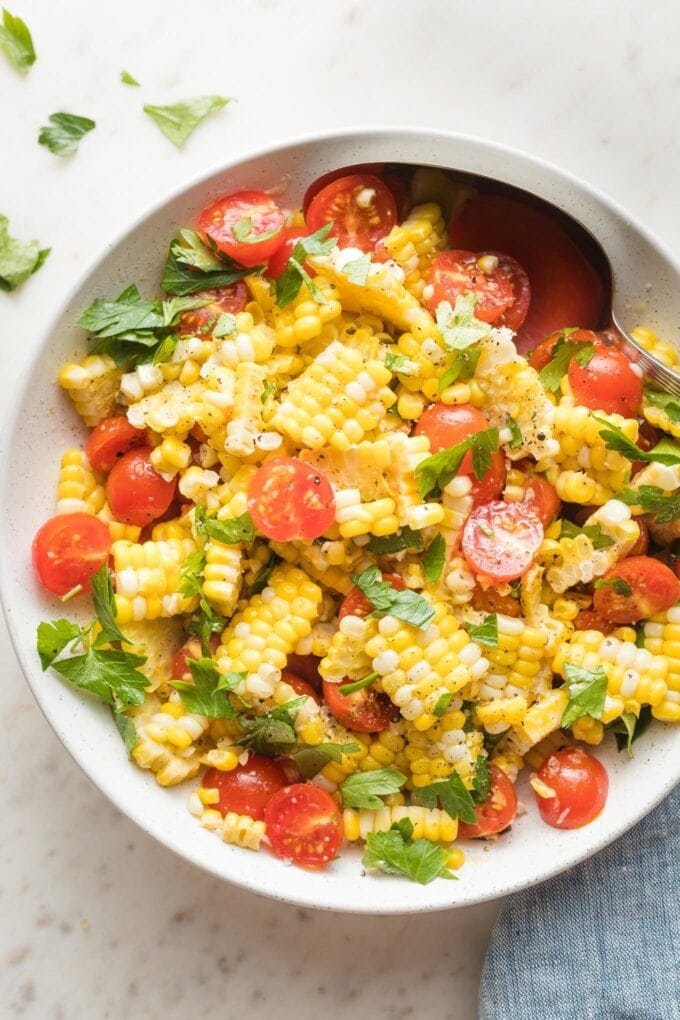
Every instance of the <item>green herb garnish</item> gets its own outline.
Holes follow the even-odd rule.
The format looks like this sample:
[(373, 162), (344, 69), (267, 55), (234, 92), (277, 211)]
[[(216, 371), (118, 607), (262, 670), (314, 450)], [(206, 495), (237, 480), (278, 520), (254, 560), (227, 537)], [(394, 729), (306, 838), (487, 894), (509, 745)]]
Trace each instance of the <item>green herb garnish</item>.
[(384, 803), (379, 796), (397, 793), (406, 781), (406, 777), (395, 768), (384, 768), (365, 772), (358, 772), (351, 775), (345, 780), (340, 789), (344, 807), (372, 809), (377, 810), (384, 808)]
[(598, 667), (594, 670), (589, 670), (566, 662), (564, 666), (565, 681), (561, 689), (568, 688), (569, 701), (562, 716), (560, 724), (562, 728), (567, 728), (579, 719), (585, 717), (596, 719), (601, 718), (605, 703), (607, 683), (607, 676), (602, 667)]
[(404, 526), (399, 532), (385, 536), (372, 536), (364, 548), (378, 555), (384, 555), (398, 552), (409, 549), (419, 550), (423, 548), (423, 541), (422, 532), (412, 529), (408, 526)]
[(168, 139), (177, 147), (181, 147), (200, 123), (211, 114), (220, 110), (233, 100), (230, 98), (217, 95), (208, 95), (177, 103), (169, 106), (145, 105), (143, 109), (155, 122)]
[(284, 308), (296, 298), (303, 284), (307, 286), (312, 296), (318, 301), (325, 302), (323, 296), (316, 286), (303, 264), (308, 255), (326, 255), (337, 246), (337, 240), (328, 236), (332, 227), (332, 223), (328, 223), (312, 234), (298, 240), (282, 274), (275, 280), (275, 289), (276, 301), (280, 308)]
[(26, 74), (36, 59), (36, 55), (30, 31), (24, 21), (3, 8), (3, 20), (0, 26), (0, 48), (10, 60), (21, 74)]
[(574, 539), (580, 535), (584, 535), (589, 538), (595, 550), (607, 548), (614, 544), (614, 539), (609, 536), (604, 534), (599, 524), (591, 525), (587, 525), (580, 527), (568, 520), (564, 519), (561, 521), (560, 538), (567, 538)]
[(559, 389), (562, 380), (568, 370), (572, 358), (580, 366), (585, 368), (594, 355), (595, 351), (593, 344), (570, 341), (565, 339), (578, 330), (575, 328), (564, 329), (552, 349), (552, 357), (550, 361), (539, 373), (539, 379), (546, 390), (553, 392)]
[(468, 437), (453, 447), (441, 451), (422, 460), (415, 468), (415, 473), (418, 478), (420, 495), (424, 499), (436, 490), (442, 490), (455, 477), (466, 454), (471, 451), (473, 471), (477, 479), (482, 479), (492, 462), (492, 456), (498, 449), (499, 430), (496, 426)]
[(181, 228), (171, 244), (161, 284), (163, 290), (167, 293), (177, 295), (186, 295), (227, 286), (248, 275), (260, 272), (262, 267), (245, 268), (226, 255), (211, 248), (199, 233), (189, 228)]
[(376, 567), (369, 567), (361, 575), (352, 575), (352, 580), (367, 598), (374, 610), (374, 615), (380, 616), (389, 614), (421, 629), (426, 629), (435, 615), (435, 609), (428, 600), (409, 589), (397, 590), (382, 579), (381, 571)]
[(450, 350), (464, 350), (490, 334), (491, 328), (488, 324), (478, 320), (474, 314), (474, 309), (478, 300), (476, 294), (458, 294), (454, 308), (449, 301), (440, 302), (436, 309), (436, 320), (446, 347)]
[(221, 718), (234, 719), (238, 714), (226, 696), (229, 692), (233, 691), (246, 678), (246, 673), (229, 673), (221, 675), (214, 661), (206, 656), (197, 660), (188, 657), (186, 661), (193, 679), (193, 683), (178, 680), (172, 681), (172, 685), (178, 692), (183, 705), (188, 712), (206, 716), (215, 719)]
[(366, 849), (361, 862), (366, 868), (380, 870), (388, 874), (403, 875), (422, 884), (427, 884), (437, 877), (452, 879), (457, 877), (445, 866), (449, 856), (449, 851), (426, 839), (412, 840), (413, 826), (408, 819), (403, 819), (385, 832), (368, 833), (366, 844)]
[(465, 786), (461, 777), (457, 772), (453, 772), (448, 779), (417, 788), (416, 794), (418, 799), (425, 807), (434, 808), (439, 803), (452, 819), (459, 819), (465, 822), (474, 824), (476, 820), (473, 799), (470, 792)]
[(81, 138), (96, 127), (96, 122), (86, 117), (60, 112), (49, 116), (50, 125), (41, 127), (38, 139), (39, 144), (44, 145), (54, 154), (60, 156), (68, 156), (76, 153)]
[(0, 214), (0, 291), (11, 291), (15, 289), (42, 266), (50, 252), (50, 248), (41, 249), (38, 241), (21, 242), (9, 236), (9, 221), (6, 216)]
[(494, 613), (486, 616), (480, 625), (468, 625), (468, 633), (471, 639), (480, 644), (495, 648), (498, 644), (498, 615)]
[(442, 534), (437, 534), (426, 551), (424, 553), (422, 559), (423, 570), (425, 581), (429, 584), (435, 583), (441, 578), (446, 560), (446, 545), (445, 540)]

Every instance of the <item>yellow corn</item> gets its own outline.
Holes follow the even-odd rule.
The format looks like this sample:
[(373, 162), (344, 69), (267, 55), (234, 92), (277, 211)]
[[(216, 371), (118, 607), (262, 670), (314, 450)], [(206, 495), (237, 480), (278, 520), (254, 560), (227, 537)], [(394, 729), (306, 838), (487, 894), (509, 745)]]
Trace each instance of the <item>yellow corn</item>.
[(122, 374), (111, 357), (107, 355), (93, 355), (85, 358), (81, 363), (68, 363), (63, 366), (59, 374), (59, 383), (67, 392), (73, 402), (76, 410), (88, 426), (92, 427), (115, 412), (118, 391)]
[(408, 764), (410, 779), (409, 785), (415, 789), (448, 778), (455, 770), (469, 787), (475, 775), (477, 756), (483, 752), (483, 736), (480, 730), (466, 732), (466, 718), (460, 707), (463, 701), (459, 698), (453, 700), (443, 716), (427, 731), (418, 730), (413, 724), (407, 724), (404, 755)]
[(187, 558), (197, 548), (192, 539), (188, 537), (183, 539), (169, 539), (165, 541), (150, 541), (139, 544), (123, 540), (112, 543), (111, 552), (113, 560), (113, 578), (118, 614), (118, 622), (122, 626), (131, 620), (137, 621), (172, 616), (192, 611), (197, 606), (197, 597), (188, 598), (179, 592), (182, 568)]
[(402, 224), (394, 226), (381, 243), (391, 259), (397, 263), (404, 272), (404, 287), (420, 300), (433, 255), (447, 246), (448, 240), (446, 227), (440, 207), (435, 202), (414, 207)]
[(663, 656), (669, 664), (666, 680), (668, 688), (661, 701), (654, 705), (651, 712), (655, 717), (665, 722), (680, 722), (680, 606), (675, 606), (663, 613), (653, 617), (644, 624), (644, 647), (656, 656)]
[(204, 545), (205, 564), (203, 574), (204, 579), (202, 587), (203, 594), (210, 604), (223, 616), (229, 618), (235, 610), (239, 596), (241, 585), (242, 548), (239, 544), (228, 545), (209, 538)]
[(274, 332), (276, 344), (283, 349), (294, 348), (321, 336), (325, 325), (334, 321), (341, 315), (342, 310), (334, 283), (319, 275), (314, 281), (315, 286), (321, 297), (319, 301), (311, 295), (306, 285), (303, 285), (295, 299), (283, 309), (275, 305), (272, 311)]
[(153, 449), (150, 455), (151, 462), (157, 471), (168, 476), (174, 476), (179, 471), (188, 467), (191, 461), (192, 453), (190, 446), (176, 437), (171, 436), (162, 440), (160, 444)]
[(345, 839), (351, 842), (365, 839), (369, 833), (388, 831), (393, 824), (406, 819), (413, 824), (413, 840), (424, 838), (434, 842), (451, 843), (456, 839), (458, 831), (458, 821), (450, 817), (447, 812), (437, 808), (429, 809), (419, 806), (413, 805), (389, 807), (377, 810), (345, 808), (343, 812), (343, 823)]
[(638, 327), (632, 330), (631, 334), (634, 340), (644, 349), (650, 353), (664, 364), (670, 367), (677, 365), (678, 361), (678, 355), (674, 347), (670, 344), (660, 339), (651, 329), (643, 327)]
[(100, 481), (101, 476), (96, 475), (90, 467), (84, 453), (76, 448), (69, 449), (62, 457), (57, 492), (57, 514), (80, 513), (99, 514), (104, 506), (106, 497), (104, 485)]
[[(161, 710), (163, 705), (156, 694), (146, 696), (144, 703), (129, 712), (136, 728), (138, 740), (131, 754), (134, 761), (142, 768), (150, 769), (161, 786), (172, 786), (195, 776), (200, 766), (199, 755), (196, 744), (208, 727), (208, 718), (184, 712), (178, 717)], [(174, 693), (170, 699), (179, 704), (179, 697)]]
[[(630, 462), (620, 454), (607, 448), (601, 434), (604, 426), (595, 419), (589, 409), (575, 405), (572, 397), (563, 397), (554, 409), (554, 433), (559, 445), (559, 450), (551, 459), (551, 464), (558, 465), (560, 471), (548, 470), (548, 477), (556, 487), (560, 498), (566, 501), (600, 505), (612, 498), (625, 487), (630, 477)], [(634, 443), (638, 436), (638, 422), (634, 419), (625, 419), (620, 416), (601, 413), (598, 417), (615, 425)]]
[[(146, 662), (137, 668), (151, 681), (147, 691), (152, 692), (168, 683), (171, 677), (173, 661), (178, 648), (182, 645), (185, 638), (183, 623), (179, 618), (165, 618), (152, 621), (147, 620), (137, 623), (129, 620), (125, 625), (124, 632), (129, 642), (123, 645), (123, 650), (146, 656)], [(159, 710), (176, 716), (177, 718), (185, 713), (181, 704), (175, 701), (168, 701)]]
[[(639, 526), (632, 518), (630, 508), (619, 500), (612, 499), (592, 513), (586, 523), (590, 526), (599, 525), (602, 535), (612, 539), (612, 544), (604, 548), (596, 549), (588, 536), (582, 533), (573, 538), (544, 538), (537, 559), (538, 563), (546, 567), (546, 578), (555, 592), (562, 593), (578, 583), (587, 583), (604, 574), (632, 549), (639, 536)], [(561, 524), (556, 522), (548, 531), (559, 535)]]

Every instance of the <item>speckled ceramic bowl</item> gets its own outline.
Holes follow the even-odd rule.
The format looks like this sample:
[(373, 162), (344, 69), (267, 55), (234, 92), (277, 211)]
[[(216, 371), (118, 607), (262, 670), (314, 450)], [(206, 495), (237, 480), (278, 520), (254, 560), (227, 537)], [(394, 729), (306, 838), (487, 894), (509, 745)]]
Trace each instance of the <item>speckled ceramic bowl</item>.
[(40, 620), (63, 615), (63, 607), (37, 588), (30, 566), (30, 543), (39, 525), (54, 512), (54, 494), (60, 456), (66, 447), (84, 442), (84, 429), (54, 382), (61, 362), (84, 355), (84, 334), (74, 326), (78, 315), (96, 296), (117, 293), (134, 279), (147, 294), (157, 287), (169, 240), (178, 226), (193, 223), (201, 207), (219, 195), (245, 187), (271, 188), (290, 175), (285, 204), (294, 205), (312, 180), (335, 167), (364, 162), (391, 161), (444, 167), (487, 176), (527, 189), (571, 214), (599, 240), (611, 259), (620, 293), (639, 311), (643, 321), (670, 337), (680, 321), (680, 270), (676, 260), (609, 200), (555, 167), (512, 150), (470, 138), (428, 131), (406, 129), (347, 132), (309, 138), (249, 155), (218, 168), (165, 199), (108, 246), (100, 258), (84, 272), (39, 344), (19, 384), (15, 405), (8, 418), (0, 483), (0, 590), (12, 640), (33, 693), (57, 735), (81, 767), (118, 808), (165, 846), (210, 872), (247, 889), (308, 906), (371, 913), (400, 913), (448, 908), (482, 901), (535, 884), (591, 855), (632, 826), (664, 796), (680, 778), (680, 730), (654, 724), (636, 744), (632, 761), (607, 744), (600, 752), (612, 778), (609, 799), (602, 816), (585, 828), (566, 833), (543, 826), (525, 789), (519, 791), (529, 810), (498, 843), (466, 845), (467, 862), (456, 883), (438, 880), (425, 887), (393, 877), (363, 875), (359, 852), (347, 851), (323, 873), (310, 873), (286, 865), (265, 851), (257, 854), (228, 846), (201, 828), (186, 809), (188, 789), (161, 790), (150, 774), (130, 765), (108, 710), (65, 685), (55, 674), (42, 674), (35, 648), (35, 627)]

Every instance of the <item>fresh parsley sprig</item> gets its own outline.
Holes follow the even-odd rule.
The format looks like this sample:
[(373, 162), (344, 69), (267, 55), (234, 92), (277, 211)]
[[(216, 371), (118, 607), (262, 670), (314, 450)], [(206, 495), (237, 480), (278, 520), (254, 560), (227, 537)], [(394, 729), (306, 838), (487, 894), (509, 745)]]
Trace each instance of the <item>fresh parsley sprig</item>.
[(652, 718), (650, 706), (642, 706), (639, 716), (631, 712), (623, 712), (621, 716), (606, 727), (614, 733), (618, 751), (626, 750), (629, 756), (633, 757), (632, 745), (636, 739), (644, 733), (651, 723)]
[(435, 537), (428, 548), (423, 554), (422, 559), (423, 572), (425, 580), (429, 584), (435, 584), (441, 577), (446, 561), (446, 543), (443, 535), (439, 533)]
[(561, 520), (560, 538), (567, 538), (574, 539), (580, 535), (584, 535), (589, 538), (595, 550), (607, 548), (614, 544), (614, 539), (609, 536), (604, 534), (599, 524), (591, 525), (585, 525), (581, 527), (566, 519)]
[(671, 423), (676, 423), (680, 422), (680, 397), (672, 394), (656, 390), (646, 385), (643, 392), (643, 399), (648, 403), (664, 411)]
[(579, 719), (585, 717), (600, 719), (603, 712), (606, 698), (607, 676), (602, 667), (598, 667), (594, 670), (585, 669), (570, 663), (564, 663), (564, 669), (565, 681), (561, 689), (567, 688), (569, 700), (562, 716), (560, 724), (562, 728), (567, 728)]
[(680, 446), (667, 438), (663, 439), (652, 449), (648, 451), (642, 449), (625, 435), (622, 430), (612, 423), (592, 412), (591, 417), (599, 424), (603, 426), (599, 433), (607, 448), (619, 453), (631, 461), (654, 462), (669, 466), (680, 464)]
[(407, 525), (394, 534), (383, 536), (371, 536), (365, 547), (369, 551), (379, 555), (391, 554), (409, 549), (419, 550), (423, 549), (423, 539), (421, 531), (413, 530)]
[(452, 357), (447, 367), (439, 378), (438, 389), (440, 393), (459, 380), (463, 381), (471, 379), (475, 372), (482, 351), (481, 347), (470, 347), (466, 349), (456, 351)]
[(225, 97), (217, 95), (207, 95), (198, 97), (168, 106), (161, 106), (148, 104), (143, 107), (144, 112), (151, 117), (166, 137), (177, 147), (182, 147), (197, 126), (211, 114), (220, 110), (234, 100), (230, 97)]
[(465, 786), (461, 777), (457, 772), (453, 772), (448, 779), (440, 781), (418, 788), (416, 792), (417, 799), (426, 807), (433, 808), (439, 804), (449, 815), (453, 819), (457, 819), (472, 824), (476, 823), (476, 816), (473, 799), (470, 792)]
[(468, 348), (490, 334), (491, 328), (489, 324), (483, 322), (476, 318), (474, 311), (478, 299), (476, 294), (458, 294), (454, 307), (449, 301), (443, 301), (438, 304), (436, 310), (436, 321), (448, 350), (460, 351)]
[(307, 285), (311, 295), (318, 301), (325, 303), (323, 296), (315, 284), (309, 273), (304, 267), (304, 261), (310, 255), (326, 255), (337, 246), (337, 240), (328, 236), (332, 227), (332, 223), (328, 223), (312, 234), (298, 240), (282, 274), (275, 280), (275, 292), (276, 302), (280, 308), (284, 308), (296, 298), (303, 284)]
[(629, 488), (617, 495), (617, 499), (629, 505), (639, 505), (644, 512), (652, 515), (658, 524), (667, 524), (680, 518), (680, 491), (668, 494), (658, 486), (642, 485), (637, 489)]
[(21, 242), (9, 235), (9, 221), (7, 217), (0, 214), (0, 290), (9, 292), (14, 290), (41, 267), (50, 253), (50, 248), (41, 249), (38, 241)]
[(554, 392), (559, 389), (562, 380), (567, 372), (572, 358), (580, 367), (585, 367), (595, 354), (594, 344), (567, 340), (567, 337), (576, 332), (577, 327), (563, 330), (552, 349), (552, 358), (539, 373), (539, 378), (544, 388), (550, 392)]
[(96, 126), (96, 122), (89, 118), (62, 112), (48, 116), (50, 124), (42, 127), (38, 137), (39, 144), (46, 146), (53, 154), (64, 157), (75, 153), (83, 136), (93, 130)]
[(262, 265), (251, 268), (243, 267), (228, 256), (211, 247), (199, 233), (189, 228), (181, 228), (176, 237), (171, 243), (161, 283), (162, 289), (168, 294), (184, 296), (203, 291), (227, 286), (250, 274), (256, 274), (262, 271)]
[(301, 748), (291, 754), (302, 776), (306, 779), (311, 779), (316, 775), (330, 762), (340, 763), (344, 755), (352, 754), (360, 751), (360, 746), (355, 740), (343, 744), (328, 742), (313, 746)]
[(406, 777), (395, 768), (389, 767), (365, 772), (358, 772), (348, 776), (340, 788), (343, 806), (353, 808), (379, 810), (384, 807), (384, 802), (379, 798), (383, 796), (397, 793), (406, 782)]
[(442, 490), (455, 477), (466, 454), (471, 452), (473, 472), (477, 479), (482, 479), (491, 465), (493, 453), (498, 452), (499, 430), (495, 426), (470, 436), (450, 448), (440, 451), (421, 461), (415, 468), (415, 473), (418, 479), (420, 496), (424, 499), (437, 490)]
[(256, 536), (256, 530), (249, 513), (247, 511), (235, 518), (227, 519), (220, 519), (216, 517), (208, 516), (203, 505), (197, 505), (195, 512), (195, 523), (198, 534), (225, 544), (251, 543)]
[(247, 732), (237, 743), (252, 748), (256, 753), (274, 757), (287, 754), (294, 749), (297, 742), (295, 726), (295, 716), (307, 699), (306, 695), (285, 703), (262, 715), (241, 714), (238, 721)]
[(426, 839), (412, 840), (413, 826), (409, 819), (402, 819), (387, 831), (368, 833), (366, 841), (366, 849), (361, 862), (366, 868), (378, 870), (394, 875), (403, 875), (424, 885), (439, 877), (447, 879), (456, 879), (455, 875), (446, 865), (450, 851)]
[(428, 627), (435, 615), (435, 609), (428, 600), (409, 589), (397, 590), (390, 584), (382, 579), (381, 571), (377, 567), (373, 566), (368, 568), (359, 575), (353, 575), (352, 580), (367, 598), (373, 608), (375, 616), (391, 615), (423, 630)]
[(206, 716), (215, 719), (234, 719), (238, 714), (226, 695), (234, 690), (245, 679), (246, 673), (233, 672), (221, 675), (213, 659), (204, 657), (198, 660), (187, 658), (187, 664), (193, 679), (192, 683), (179, 680), (172, 681), (172, 685), (178, 692), (183, 705), (188, 712)]

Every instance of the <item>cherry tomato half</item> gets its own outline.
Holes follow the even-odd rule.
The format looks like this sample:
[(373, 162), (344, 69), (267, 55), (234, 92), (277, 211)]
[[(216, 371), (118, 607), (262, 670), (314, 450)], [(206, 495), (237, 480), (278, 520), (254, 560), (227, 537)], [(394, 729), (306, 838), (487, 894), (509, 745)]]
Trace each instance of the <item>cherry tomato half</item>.
[[(430, 449), (433, 454), (452, 447), (472, 435), (489, 428), (490, 424), (483, 414), (469, 404), (449, 405), (438, 403), (427, 407), (416, 424), (414, 434), (427, 436), (430, 443)], [(474, 473), (471, 453), (466, 453), (459, 467), (458, 475), (470, 477), (472, 484), (471, 493), (475, 506), (499, 497), (506, 480), (505, 458), (501, 451), (496, 451), (492, 456), (490, 467), (481, 479), (477, 479)]]
[(210, 238), (219, 249), (244, 266), (251, 267), (267, 260), (276, 250), (283, 240), (284, 214), (271, 197), (263, 192), (250, 190), (240, 192), (221, 198), (204, 209), (199, 216), (199, 229)]
[(572, 326), (597, 328), (603, 315), (605, 292), (598, 272), (555, 215), (527, 199), (502, 194), (478, 193), (467, 202), (452, 222), (450, 234), (452, 246), (473, 251), (502, 250), (517, 260), (524, 269), (530, 281), (531, 303), (526, 319), (516, 338), (518, 349), (523, 353), (554, 331)]
[(313, 197), (306, 214), (306, 221), (310, 233), (315, 232), (329, 222), (333, 224), (330, 235), (336, 237), (341, 248), (355, 247), (367, 252), (372, 252), (377, 242), (388, 233), (397, 221), (396, 203), (390, 190), (378, 177), (368, 174), (354, 174), (334, 180)]
[(56, 515), (44, 523), (36, 534), (32, 544), (32, 560), (35, 571), (42, 586), (51, 593), (62, 596), (80, 585), (85, 593), (90, 591), (90, 578), (107, 562), (111, 543), (111, 538), (108, 526), (96, 517), (86, 513)]
[(534, 476), (527, 482), (523, 503), (529, 506), (541, 522), (545, 530), (558, 514), (561, 506), (561, 502), (554, 486), (541, 476)]
[[(362, 618), (367, 616), (374, 610), (364, 593), (356, 586), (352, 586), (345, 596), (338, 612), (338, 623), (346, 616), (351, 615)], [(381, 571), (382, 580), (398, 591), (405, 589), (405, 584), (401, 576)]]
[(579, 747), (567, 747), (553, 753), (542, 763), (536, 774), (541, 783), (554, 792), (555, 796), (540, 796), (534, 789), (537, 805), (543, 821), (555, 828), (564, 829), (579, 828), (589, 823), (600, 814), (606, 802), (609, 782), (605, 768), (597, 759)]
[[(269, 259), (266, 275), (275, 280), (282, 275), (297, 243), (301, 237), (307, 237), (310, 232), (308, 228), (302, 227), (285, 227), (284, 236), (282, 243)], [(314, 277), (316, 273), (309, 264), (303, 263), (304, 268), (310, 276)]]
[(608, 346), (600, 342), (596, 346), (594, 355), (585, 366), (580, 366), (575, 358), (570, 361), (568, 371), (568, 380), (574, 396), (578, 403), (593, 410), (620, 414), (624, 417), (635, 417), (639, 412), (643, 388), (642, 373), (621, 350), (614, 346)]
[(247, 500), (248, 510), (256, 527), (267, 537), (276, 541), (289, 541), (295, 539), (312, 539), (321, 536), (335, 520), (335, 506), (333, 490), (327, 478), (314, 466), (293, 457), (278, 457), (265, 462), (256, 472), (249, 484)]
[(199, 292), (194, 295), (196, 298), (209, 299), (209, 303), (201, 307), (184, 312), (180, 317), (177, 329), (180, 334), (187, 335), (199, 334), (208, 338), (212, 335), (212, 330), (220, 316), (224, 313), (235, 315), (243, 311), (248, 303), (249, 299), (249, 292), (243, 280), (239, 280), (228, 286)]
[[(367, 687), (348, 695), (343, 694), (339, 689), (342, 684), (323, 681), (323, 695), (327, 706), (334, 718), (349, 730), (362, 733), (375, 733), (388, 729), (396, 711), (388, 697)], [(349, 679), (342, 683), (351, 683)]]
[(489, 796), (485, 802), (475, 808), (476, 822), (472, 823), (459, 822), (459, 835), (465, 838), (477, 838), (484, 837), (501, 832), (511, 824), (515, 816), (517, 808), (517, 798), (514, 786), (505, 774), (492, 764), (489, 768), (491, 775), (491, 788)]
[(143, 527), (164, 514), (172, 502), (177, 486), (176, 477), (169, 482), (157, 472), (150, 460), (150, 448), (142, 447), (130, 451), (117, 461), (108, 477), (106, 489), (107, 498), (114, 520)]
[(458, 295), (476, 294), (475, 316), (482, 321), (499, 326), (504, 325), (515, 331), (519, 329), (527, 315), (530, 302), (530, 287), (527, 275), (516, 260), (500, 252), (472, 252), (461, 250), (448, 250), (433, 256), (427, 282), (433, 287), (433, 293), (426, 303), (433, 315), (440, 301), (448, 301), (454, 306)]
[(594, 589), (593, 606), (597, 613), (610, 622), (625, 624), (630, 624), (664, 611), (674, 605), (680, 598), (680, 581), (673, 570), (657, 559), (646, 556), (634, 556), (619, 561), (601, 579), (602, 585)]
[(321, 659), (313, 655), (300, 655), (292, 652), (287, 658), (286, 666), (288, 670), (305, 681), (318, 692), (321, 688), (322, 680), (318, 668)]
[(574, 626), (576, 630), (596, 630), (606, 635), (610, 634), (618, 625), (607, 621), (595, 611), (591, 609), (584, 609), (579, 612), (574, 621)]
[(483, 588), (477, 583), (472, 592), (471, 602), (472, 608), (486, 614), (500, 613), (512, 617), (518, 617), (522, 615), (522, 609), (518, 599), (509, 594), (500, 594), (498, 590), (491, 586)]
[(325, 868), (338, 854), (343, 840), (343, 828), (341, 815), (335, 801), (323, 790), (311, 784), (300, 783), (285, 787), (277, 792), (266, 805), (264, 816), (268, 840), (274, 854), (301, 866), (314, 870)]
[(88, 438), (86, 446), (86, 456), (93, 470), (107, 473), (111, 471), (117, 460), (130, 450), (146, 443), (146, 431), (133, 427), (125, 416), (113, 416), (103, 420), (93, 429)]
[(281, 680), (291, 686), (298, 696), (309, 696), (316, 704), (321, 704), (321, 700), (319, 696), (312, 686), (306, 680), (294, 673), (284, 669), (281, 674)]
[(522, 576), (531, 565), (543, 540), (544, 530), (536, 513), (525, 503), (492, 502), (473, 509), (464, 527), (462, 541), (462, 551), (469, 564), (476, 573), (487, 577), (494, 582), (507, 582)]
[(282, 766), (270, 758), (257, 754), (249, 756), (246, 765), (238, 765), (231, 771), (222, 771), (211, 767), (205, 774), (201, 786), (207, 789), (216, 788), (219, 792), (220, 798), (218, 804), (210, 805), (224, 815), (231, 811), (259, 820), (264, 820), (266, 806), (273, 796), (287, 785), (288, 780)]

